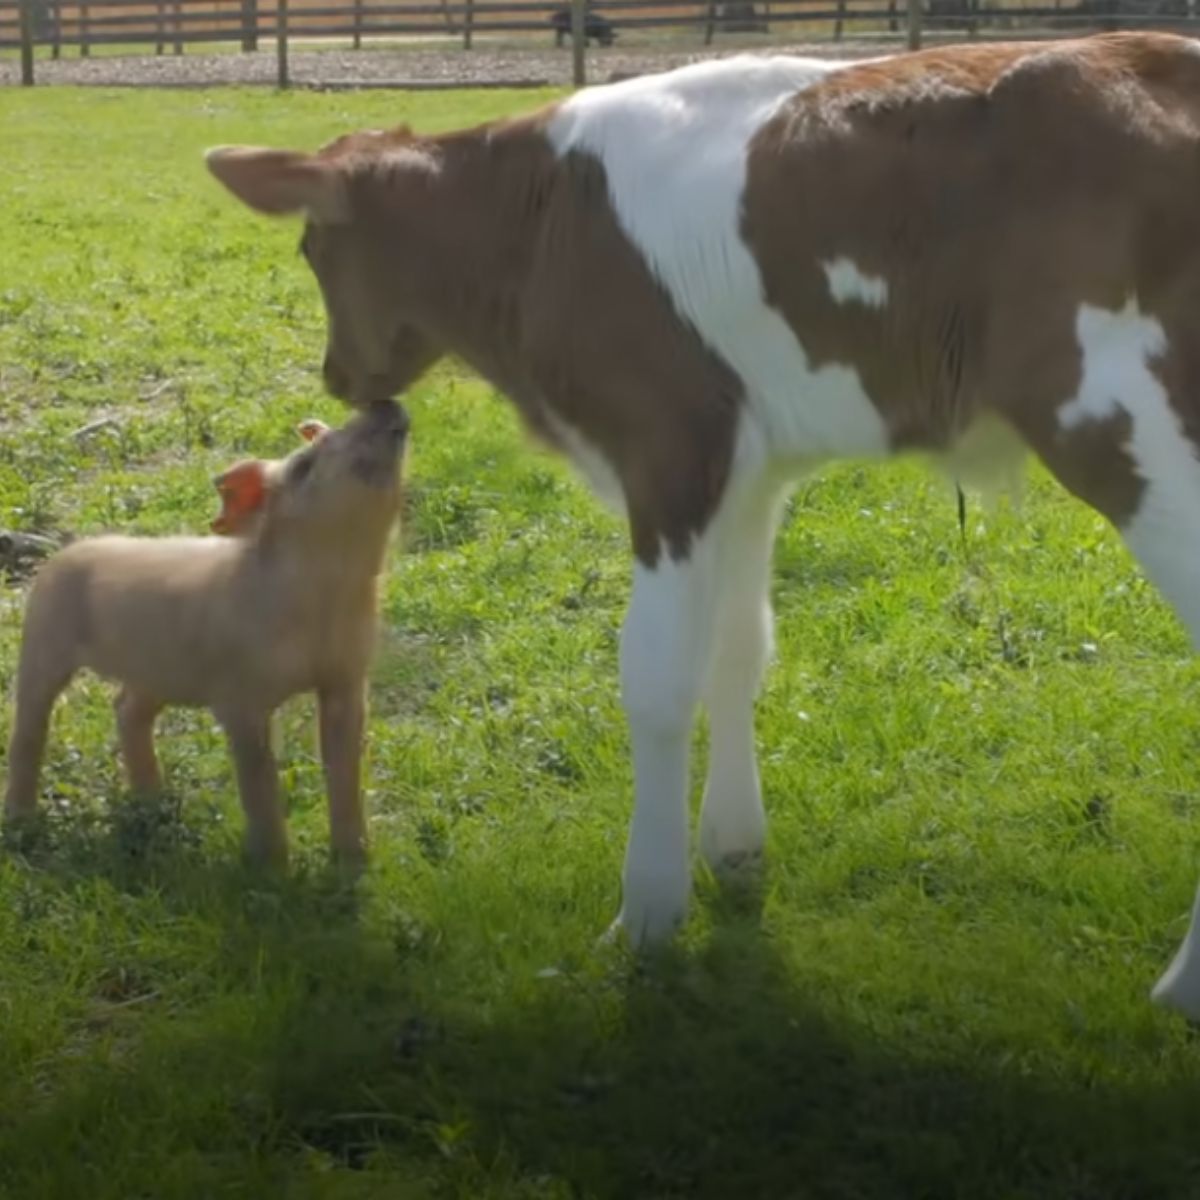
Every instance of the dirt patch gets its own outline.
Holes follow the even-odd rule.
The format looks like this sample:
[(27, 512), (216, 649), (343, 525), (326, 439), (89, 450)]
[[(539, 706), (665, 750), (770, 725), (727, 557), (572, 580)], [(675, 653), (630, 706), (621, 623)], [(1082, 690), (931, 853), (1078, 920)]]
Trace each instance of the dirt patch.
[(61, 533), (49, 535), (25, 533), (0, 529), (0, 582), (16, 584), (31, 576), (41, 562), (70, 541), (70, 537)]

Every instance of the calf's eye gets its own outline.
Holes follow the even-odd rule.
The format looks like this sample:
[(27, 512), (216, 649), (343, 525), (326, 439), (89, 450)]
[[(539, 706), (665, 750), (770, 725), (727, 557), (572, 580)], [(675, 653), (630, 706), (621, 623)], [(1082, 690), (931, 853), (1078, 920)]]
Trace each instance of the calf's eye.
[(315, 461), (312, 456), (306, 455), (295, 460), (290, 471), (290, 480), (296, 484), (302, 484), (311, 473)]

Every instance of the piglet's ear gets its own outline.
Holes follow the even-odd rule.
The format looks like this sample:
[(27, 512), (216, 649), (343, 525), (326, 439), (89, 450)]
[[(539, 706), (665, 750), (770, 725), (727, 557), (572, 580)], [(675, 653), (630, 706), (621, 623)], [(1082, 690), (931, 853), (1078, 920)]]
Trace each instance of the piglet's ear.
[(235, 536), (242, 532), (257, 512), (262, 508), (267, 496), (267, 464), (260, 460), (245, 460), (234, 465), (213, 480), (222, 502), (222, 510), (210, 525), (214, 533)]
[(270, 215), (304, 214), (319, 223), (335, 223), (347, 219), (349, 209), (343, 176), (335, 165), (314, 155), (291, 151), (245, 146), (219, 146), (207, 151), (205, 157), (207, 168), (227, 189), (252, 209)]
[(318, 440), (329, 432), (330, 427), (320, 420), (313, 418), (302, 420), (297, 426), (297, 432), (302, 439), (310, 443)]

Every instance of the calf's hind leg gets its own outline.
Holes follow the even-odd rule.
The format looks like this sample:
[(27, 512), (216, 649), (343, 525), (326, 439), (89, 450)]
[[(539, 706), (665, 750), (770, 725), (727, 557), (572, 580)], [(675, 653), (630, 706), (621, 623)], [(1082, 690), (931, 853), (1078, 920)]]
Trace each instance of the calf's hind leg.
[[(1200, 463), (1189, 463), (1191, 480), (1151, 481), (1137, 516), (1122, 529), (1126, 543), (1189, 630), (1194, 647), (1200, 650)], [(1154, 1002), (1175, 1009), (1193, 1021), (1200, 1021), (1200, 892), (1193, 907), (1189, 929), (1174, 958), (1151, 992)]]
[[(1197, 305), (1189, 305), (1188, 320), (1163, 323), (1140, 312), (1132, 302), (1123, 311), (1113, 312), (1082, 306), (1075, 323), (1083, 365), (1077, 394), (1055, 412), (1053, 428), (1026, 429), (1030, 441), (1061, 482), (1112, 520), (1143, 569), (1189, 630), (1194, 645), (1200, 650), (1200, 448), (1189, 437), (1180, 414), (1193, 414), (1200, 403), (1200, 345), (1192, 331)], [(1189, 930), (1177, 954), (1152, 991), (1153, 1000), (1200, 1022), (1200, 900), (1197, 896)]]

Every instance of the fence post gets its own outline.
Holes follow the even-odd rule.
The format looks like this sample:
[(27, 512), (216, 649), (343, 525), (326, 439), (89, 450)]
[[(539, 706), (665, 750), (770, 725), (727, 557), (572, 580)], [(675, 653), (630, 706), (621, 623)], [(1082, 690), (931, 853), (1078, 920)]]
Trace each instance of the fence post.
[(470, 50), (472, 47), (473, 26), (474, 10), (474, 0), (466, 0), (463, 31), (463, 50)]
[(362, 41), (362, 19), (363, 13), (362, 0), (354, 0), (353, 7), (353, 37), (352, 48), (356, 50), (361, 49)]
[(276, 34), (277, 38), (277, 60), (278, 76), (277, 81), (279, 89), (287, 89), (289, 85), (288, 64), (288, 5), (287, 0), (276, 0), (277, 8)]
[(257, 0), (242, 0), (242, 40), (241, 44), (243, 52), (253, 52), (258, 50), (258, 15)]
[(79, 7), (80, 49), (80, 57), (90, 57), (89, 32), (88, 5), (82, 2)]
[(157, 0), (156, 9), (156, 55), (162, 55), (165, 47), (165, 5), (163, 0)]
[(843, 38), (845, 20), (847, 5), (846, 0), (838, 0), (836, 14), (833, 37), (835, 42), (840, 42)]
[(53, 7), (52, 59), (58, 60), (61, 56), (62, 26), (62, 19), (61, 4), (55, 0)]
[(182, 32), (181, 11), (181, 5), (179, 0), (176, 0), (172, 5), (172, 13), (174, 20), (174, 30), (175, 34), (174, 47), (174, 53), (177, 57), (183, 54), (183, 43), (180, 36)]
[(21, 80), (23, 86), (34, 86), (34, 27), (32, 7), (33, 0), (20, 0), (19, 5)]
[(922, 0), (907, 0), (907, 45), (910, 50), (916, 50), (921, 48), (922, 18)]
[(573, 85), (578, 88), (586, 86), (586, 61), (585, 57), (586, 33), (584, 0), (571, 0), (571, 27), (573, 62)]
[(706, 13), (704, 45), (711, 45), (713, 40), (715, 27), (715, 14), (716, 0), (708, 0), (706, 8)]

